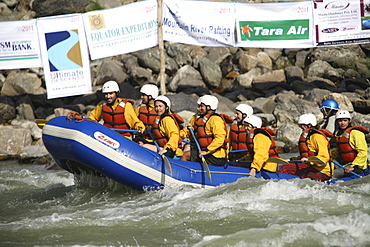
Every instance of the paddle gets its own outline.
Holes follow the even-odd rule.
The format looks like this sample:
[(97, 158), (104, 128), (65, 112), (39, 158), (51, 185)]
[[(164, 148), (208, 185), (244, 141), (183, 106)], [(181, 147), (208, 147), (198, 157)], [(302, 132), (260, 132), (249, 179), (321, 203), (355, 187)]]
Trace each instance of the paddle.
[[(171, 176), (172, 176), (172, 168), (169, 161), (168, 160), (167, 156), (166, 156), (163, 154), (161, 154), (161, 156), (164, 161)], [(157, 142), (154, 138), (150, 128), (147, 128), (147, 131), (154, 143), (158, 151), (162, 150), (161, 149)]]
[[(212, 181), (212, 179), (210, 171), (205, 159), (203, 155), (200, 156), (202, 161), (205, 168), (210, 181), (211, 183)], [(198, 141), (195, 136), (194, 132), (192, 128), (189, 128), (189, 130), (197, 146), (198, 151), (201, 151), (201, 149)]]
[(283, 160), (285, 159), (274, 157), (276, 158), (270, 158), (265, 161), (268, 162), (275, 163), (283, 165), (285, 164), (289, 164), (289, 161)]
[(126, 132), (137, 133), (140, 131), (136, 130), (127, 129), (123, 129), (109, 128), (112, 130), (119, 132)]
[(317, 157), (315, 156), (310, 156), (307, 160), (307, 162), (311, 162), (319, 165), (325, 166), (328, 165)]
[(233, 150), (229, 151), (229, 153), (233, 153), (242, 152), (248, 152), (248, 149), (244, 149), (240, 150)]
[(42, 129), (44, 125), (49, 121), (45, 119), (36, 119), (36, 123), (39, 128)]
[[(345, 171), (346, 167), (344, 166), (343, 166), (336, 161), (334, 160), (332, 160), (333, 163), (338, 166), (344, 169)], [(362, 177), (360, 175), (352, 171), (349, 171), (349, 173), (351, 173), (353, 175), (357, 177)]]

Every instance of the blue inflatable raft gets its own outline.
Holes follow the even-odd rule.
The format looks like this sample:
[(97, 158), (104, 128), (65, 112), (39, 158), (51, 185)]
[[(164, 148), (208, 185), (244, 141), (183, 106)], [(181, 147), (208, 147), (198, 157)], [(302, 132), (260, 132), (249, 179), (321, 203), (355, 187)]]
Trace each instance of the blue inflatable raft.
[[(160, 189), (166, 186), (173, 187), (187, 186), (202, 187), (214, 187), (222, 184), (234, 182), (240, 178), (249, 176), (249, 169), (244, 167), (239, 166), (235, 163), (229, 163), (224, 167), (209, 165), (211, 180), (207, 173), (203, 163), (176, 160), (168, 158), (172, 170), (172, 174), (169, 172), (168, 167), (162, 157), (155, 152), (149, 150), (124, 137), (118, 133), (102, 125), (95, 122), (86, 120), (82, 121), (65, 117), (56, 117), (47, 122), (43, 128), (43, 141), (45, 146), (57, 164), (62, 168), (74, 174), (75, 177), (85, 171), (103, 175), (113, 180), (133, 189), (142, 191)], [(257, 173), (256, 177), (267, 179), (288, 179), (301, 178), (297, 176), (262, 171)], [(340, 180), (349, 180), (359, 178), (355, 176)], [(337, 181), (332, 180), (328, 183), (333, 183)]]

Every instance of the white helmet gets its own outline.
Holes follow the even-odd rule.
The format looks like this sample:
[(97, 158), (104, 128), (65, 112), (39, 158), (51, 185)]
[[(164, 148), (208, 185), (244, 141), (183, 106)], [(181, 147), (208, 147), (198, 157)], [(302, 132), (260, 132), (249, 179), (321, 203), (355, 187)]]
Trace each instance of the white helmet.
[(106, 82), (105, 82), (102, 88), (102, 93), (119, 92), (120, 92), (120, 90), (117, 82), (115, 81), (108, 81)]
[(202, 103), (206, 106), (210, 106), (211, 110), (216, 110), (218, 106), (218, 100), (215, 96), (209, 95), (205, 95), (201, 97), (200, 102), (201, 103)]
[(165, 103), (170, 109), (171, 107), (171, 103), (168, 97), (162, 95), (157, 97), (156, 96), (155, 101), (161, 101)]
[(341, 119), (345, 118), (347, 119), (351, 119), (351, 116), (349, 112), (345, 110), (341, 110), (337, 112), (336, 115), (336, 119)]
[(140, 90), (140, 93), (142, 93), (148, 96), (152, 96), (153, 99), (154, 97), (154, 100), (157, 96), (158, 98), (158, 91), (159, 91), (157, 86), (153, 84), (145, 84), (147, 85), (143, 85)]
[(197, 105), (199, 105), (203, 102), (201, 102), (203, 96), (199, 97), (197, 101)]
[(252, 125), (252, 126), (257, 128), (261, 128), (262, 124), (262, 121), (260, 117), (253, 115), (251, 115), (247, 117), (243, 120), (246, 123), (248, 123)]
[(235, 110), (239, 111), (243, 114), (247, 114), (245, 115), (249, 116), (253, 114), (253, 108), (250, 106), (246, 104), (239, 104), (236, 108)]
[(312, 124), (310, 125), (315, 126), (317, 125), (317, 121), (315, 115), (311, 113), (307, 114), (304, 114), (300, 116), (298, 120), (298, 124), (306, 124), (304, 125)]

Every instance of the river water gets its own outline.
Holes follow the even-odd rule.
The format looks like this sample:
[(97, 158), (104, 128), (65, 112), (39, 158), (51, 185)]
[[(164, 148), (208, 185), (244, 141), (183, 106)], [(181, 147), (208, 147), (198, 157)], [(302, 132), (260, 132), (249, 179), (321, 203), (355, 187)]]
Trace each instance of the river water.
[(0, 246), (178, 246), (360, 246), (370, 246), (370, 177), (333, 185), (328, 185), (306, 179), (302, 180), (278, 181), (253, 178), (243, 178), (234, 183), (224, 185), (211, 189), (184, 187), (180, 189), (166, 189), (159, 191), (141, 192), (131, 191), (113, 182), (95, 180), (76, 185), (72, 175), (62, 170), (47, 170), (41, 165), (20, 165), (15, 161), (2, 161), (0, 165)]

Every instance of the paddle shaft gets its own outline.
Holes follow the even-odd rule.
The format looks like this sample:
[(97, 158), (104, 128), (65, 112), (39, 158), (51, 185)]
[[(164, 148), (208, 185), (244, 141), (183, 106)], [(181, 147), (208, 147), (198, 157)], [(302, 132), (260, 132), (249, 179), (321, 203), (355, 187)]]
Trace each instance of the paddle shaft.
[(110, 128), (112, 130), (119, 132), (128, 132), (137, 133), (140, 131), (136, 130), (124, 129)]
[(157, 149), (157, 151), (160, 151), (160, 147), (156, 140), (154, 138), (150, 128), (147, 128), (147, 132), (153, 141)]
[[(346, 167), (344, 166), (343, 166), (336, 161), (334, 160), (332, 160), (333, 163), (338, 166), (344, 169), (345, 171)], [(349, 171), (349, 173), (351, 173), (353, 175), (357, 177), (362, 177), (360, 175), (352, 171)]]
[[(147, 131), (149, 135), (153, 141), (158, 151), (158, 153), (161, 149), (158, 143), (155, 139), (152, 133), (150, 128), (147, 128)], [(161, 156), (164, 161), (171, 176), (172, 176), (172, 168), (169, 161), (168, 162), (168, 158), (163, 154)]]
[[(200, 156), (200, 157), (203, 163), (206, 170), (208, 176), (211, 182), (212, 182), (212, 179), (210, 171), (207, 163), (203, 155)], [(196, 144), (198, 151), (201, 151), (201, 148), (199, 143), (196, 137), (192, 128), (189, 128), (189, 130), (194, 140), (194, 141)]]
[(229, 151), (229, 153), (233, 153), (242, 152), (248, 152), (248, 149), (244, 149), (240, 150), (233, 150)]

